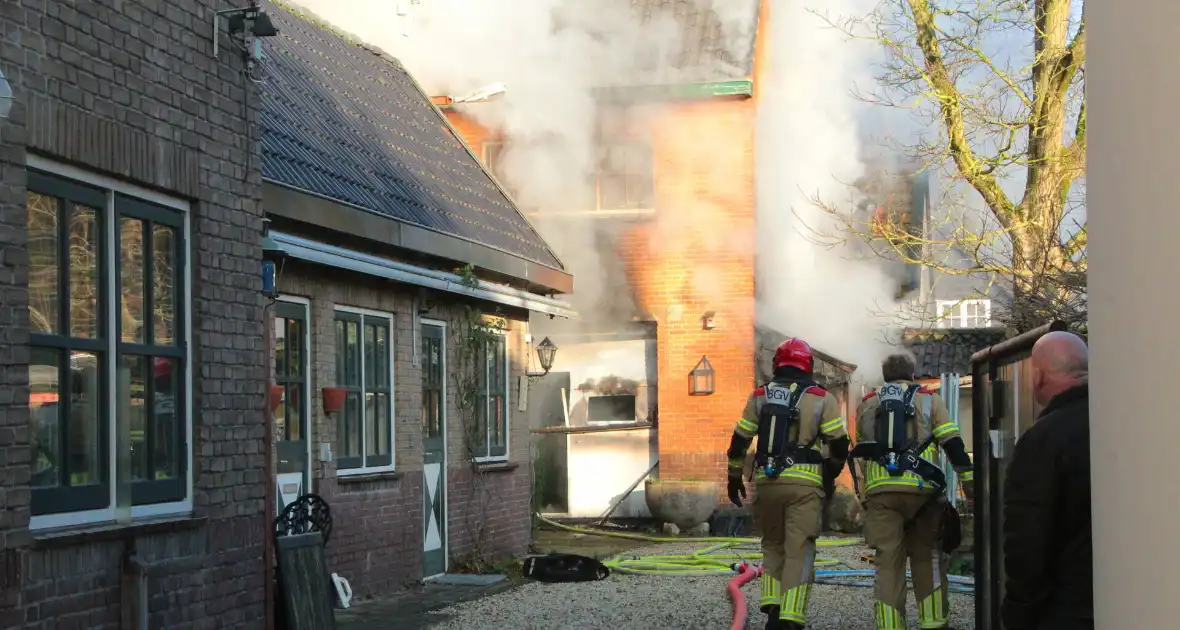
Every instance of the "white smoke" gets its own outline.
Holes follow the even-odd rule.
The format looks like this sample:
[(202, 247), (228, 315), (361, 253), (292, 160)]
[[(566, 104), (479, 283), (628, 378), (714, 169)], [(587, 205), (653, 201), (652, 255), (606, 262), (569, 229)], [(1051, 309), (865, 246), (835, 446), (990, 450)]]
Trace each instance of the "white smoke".
[[(758, 321), (762, 326), (809, 341), (815, 347), (858, 366), (856, 379), (871, 382), (880, 378), (880, 362), (891, 350), (883, 331), (893, 322), (880, 311), (892, 307), (895, 284), (878, 260), (866, 260), (854, 251), (854, 236), (845, 244), (830, 249), (816, 245), (816, 234), (837, 235), (840, 230), (832, 216), (811, 202), (816, 196), (829, 203), (845, 203), (852, 212), (849, 185), (864, 173), (862, 122), (869, 106), (851, 96), (854, 85), (871, 83), (876, 51), (872, 44), (850, 41), (800, 2), (775, 2), (771, 7), (759, 94), (757, 158), (758, 247), (757, 251)], [(815, 10), (831, 17), (868, 15), (876, 0), (833, 0), (812, 3)]]
[[(667, 12), (657, 12), (640, 21), (631, 0), (401, 0), (295, 0), (321, 18), (398, 58), (431, 95), (459, 97), (493, 83), (505, 83), (505, 92), (490, 101), (455, 106), (458, 111), (503, 134), (508, 147), (498, 158), (497, 172), (523, 209), (537, 209), (531, 220), (575, 276), (574, 305), (584, 312), (604, 310), (588, 308), (629, 294), (623, 274), (604, 273), (604, 257), (617, 258), (614, 252), (599, 253), (596, 223), (569, 216), (594, 203), (587, 182), (598, 166), (597, 126), (600, 114), (594, 90), (612, 86), (671, 84), (684, 81), (739, 76), (743, 73), (714, 58), (704, 76), (685, 77), (672, 62), (681, 51), (684, 28)], [(749, 44), (756, 17), (749, 3), (720, 0), (691, 0), (699, 6), (717, 6), (723, 41)], [(753, 53), (735, 47), (728, 56), (742, 63)]]

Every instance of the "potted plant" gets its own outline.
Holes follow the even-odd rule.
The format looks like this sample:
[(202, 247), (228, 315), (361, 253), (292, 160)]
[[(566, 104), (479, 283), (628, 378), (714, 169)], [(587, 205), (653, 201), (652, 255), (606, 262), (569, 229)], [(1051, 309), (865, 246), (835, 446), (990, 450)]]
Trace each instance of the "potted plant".
[(323, 409), (326, 414), (332, 414), (341, 411), (343, 407), (347, 393), (346, 388), (336, 387), (325, 387), (322, 389)]

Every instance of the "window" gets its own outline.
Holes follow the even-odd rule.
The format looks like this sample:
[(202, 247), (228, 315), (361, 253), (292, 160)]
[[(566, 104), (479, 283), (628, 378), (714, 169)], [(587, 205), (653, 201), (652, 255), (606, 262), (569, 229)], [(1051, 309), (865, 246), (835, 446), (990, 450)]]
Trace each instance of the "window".
[(337, 386), (347, 390), (344, 406), (339, 415), (337, 429), (338, 458), (337, 469), (345, 474), (393, 470), (393, 412), (392, 386), (393, 380), (392, 315), (351, 309), (336, 312), (335, 326), (337, 363)]
[(497, 334), (497, 338), (487, 342), (481, 357), (483, 372), (477, 395), (480, 412), (478, 419), (477, 434), (484, 436), (485, 444), (475, 447), (476, 459), (506, 459), (508, 452), (508, 432), (509, 426), (507, 405), (508, 383), (507, 373), (508, 363), (505, 338)]
[(969, 299), (971, 300), (948, 301), (937, 301), (938, 323), (939, 328), (985, 328), (991, 326), (990, 311), (991, 300), (987, 299)]
[(629, 394), (621, 395), (600, 395), (587, 398), (587, 422), (591, 425), (621, 423), (633, 423), (637, 421), (636, 415), (636, 396)]
[[(594, 173), (590, 174), (588, 192), (595, 195), (587, 200), (599, 210), (645, 210), (654, 208), (654, 183), (652, 149), (649, 143), (634, 141), (605, 145), (600, 149), (599, 158)], [(488, 170), (494, 174), (503, 186), (508, 186), (504, 171), (503, 158), (508, 144), (501, 142), (485, 142), (483, 146), (483, 158)], [(508, 189), (509, 195), (516, 199), (520, 198), (519, 191)], [(581, 204), (579, 200), (570, 203)]]
[(628, 142), (606, 145), (601, 149), (596, 181), (597, 185), (597, 208), (602, 210), (647, 209), (654, 208), (654, 183), (652, 150), (649, 144), (638, 142)]
[[(28, 177), (27, 218), (29, 261), (31, 474), (33, 527), (110, 520), (115, 505), (127, 498), (134, 517), (184, 511), (188, 485), (188, 344), (185, 306), (186, 206), (150, 193), (82, 174), (74, 180), (30, 168)], [(88, 516), (60, 521), (44, 516), (91, 511)], [(125, 455), (126, 468), (115, 465)], [(78, 180), (102, 181), (102, 186)], [(114, 474), (125, 469), (126, 478)]]

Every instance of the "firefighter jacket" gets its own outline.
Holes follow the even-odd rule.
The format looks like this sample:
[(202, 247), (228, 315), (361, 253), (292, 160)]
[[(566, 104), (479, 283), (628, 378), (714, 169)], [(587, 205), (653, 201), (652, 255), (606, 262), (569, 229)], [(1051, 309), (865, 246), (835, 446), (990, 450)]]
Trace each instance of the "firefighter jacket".
[[(834, 447), (828, 455), (842, 468), (847, 455), (848, 437), (846, 424), (835, 396), (823, 388), (810, 382), (798, 382), (793, 384), (806, 389), (797, 403), (799, 421), (797, 427), (792, 427), (790, 439), (793, 443), (802, 446), (809, 445), (822, 456), (826, 444), (843, 442), (843, 448)], [(759, 387), (749, 396), (740, 420), (737, 422), (728, 455), (731, 474), (736, 470), (738, 475), (744, 467), (746, 451), (750, 443), (758, 434), (762, 408), (766, 403), (766, 387)], [(823, 482), (823, 463), (797, 463), (783, 471), (775, 480), (767, 479), (763, 470), (756, 470), (756, 480), (761, 483), (766, 482), (821, 486)], [(785, 387), (791, 387), (792, 383), (777, 383)]]
[[(925, 387), (920, 387), (913, 397), (914, 421), (907, 429), (907, 435), (911, 445), (916, 447), (933, 437), (928, 446), (918, 456), (938, 467), (940, 450), (946, 452), (960, 481), (967, 484), (974, 479), (970, 460), (966, 453), (958, 425), (950, 417), (948, 409), (938, 393)], [(906, 472), (898, 476), (891, 476), (887, 469), (872, 458), (865, 462), (865, 476), (863, 492), (865, 496), (884, 491), (893, 491), (917, 493), (931, 493), (935, 490), (924, 480), (913, 472)], [(868, 446), (875, 445), (877, 432), (877, 411), (881, 404), (879, 390), (874, 390), (863, 398), (858, 408), (856, 418), (856, 445), (853, 450), (854, 458)], [(914, 383), (906, 381), (896, 381), (885, 384), (907, 387)]]

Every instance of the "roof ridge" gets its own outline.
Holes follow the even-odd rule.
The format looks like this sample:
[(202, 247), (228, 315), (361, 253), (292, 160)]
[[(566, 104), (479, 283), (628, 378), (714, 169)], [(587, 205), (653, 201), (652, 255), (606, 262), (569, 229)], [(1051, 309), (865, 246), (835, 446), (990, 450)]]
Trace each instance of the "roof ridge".
[(349, 44), (367, 51), (381, 58), (403, 72), (409, 72), (399, 59), (381, 48), (366, 41), (353, 33), (348, 32), (327, 21), (309, 9), (289, 0), (263, 0), (318, 28), (329, 32), (341, 38)]

